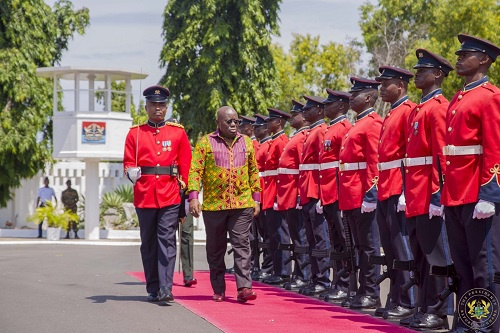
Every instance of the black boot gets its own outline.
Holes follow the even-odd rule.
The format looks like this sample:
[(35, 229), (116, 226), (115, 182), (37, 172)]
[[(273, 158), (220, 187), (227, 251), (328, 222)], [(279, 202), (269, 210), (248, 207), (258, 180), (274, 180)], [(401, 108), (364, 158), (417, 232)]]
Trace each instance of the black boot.
[(69, 231), (67, 231), (67, 235), (66, 235), (65, 239), (70, 239)]

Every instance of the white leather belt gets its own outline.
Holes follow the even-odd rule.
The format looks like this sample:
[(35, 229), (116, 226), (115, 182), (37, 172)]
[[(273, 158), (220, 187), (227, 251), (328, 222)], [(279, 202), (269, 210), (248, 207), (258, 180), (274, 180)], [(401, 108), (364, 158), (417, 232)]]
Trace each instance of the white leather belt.
[(483, 148), (481, 145), (459, 146), (449, 145), (443, 147), (443, 155), (448, 156), (470, 155), (478, 155), (483, 153)]
[(294, 175), (298, 175), (299, 173), (299, 169), (280, 168), (278, 168), (278, 169), (278, 174), (283, 174)]
[(432, 165), (433, 161), (433, 157), (431, 156), (424, 156), (426, 157), (408, 158), (403, 159), (404, 163), (404, 165), (408, 167), (411, 166), (431, 165)]
[(339, 164), (338, 160), (333, 162), (321, 163), (320, 166), (320, 170), (325, 170), (329, 169), (338, 168)]
[(346, 163), (340, 164), (339, 169), (342, 171), (348, 171), (361, 170), (366, 169), (367, 165), (366, 162), (360, 162), (356, 163)]
[(381, 162), (377, 164), (377, 167), (379, 171), (382, 171), (396, 168), (401, 167), (402, 163), (402, 159), (397, 159), (399, 160), (395, 160), (387, 162)]
[(320, 165), (318, 164), (301, 164), (299, 165), (299, 169), (300, 171), (304, 171), (319, 170), (320, 169)]
[(259, 173), (259, 176), (262, 177), (272, 176), (276, 176), (278, 175), (278, 171), (277, 169), (275, 170), (267, 170)]

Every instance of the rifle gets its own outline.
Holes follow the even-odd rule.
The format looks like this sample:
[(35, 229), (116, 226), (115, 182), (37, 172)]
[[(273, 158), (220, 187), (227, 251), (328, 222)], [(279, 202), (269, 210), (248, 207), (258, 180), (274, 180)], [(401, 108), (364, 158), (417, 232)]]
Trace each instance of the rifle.
[(344, 229), (345, 236), (346, 252), (347, 259), (345, 261), (344, 265), (349, 276), (349, 284), (348, 295), (347, 299), (343, 301), (341, 305), (344, 307), (349, 307), (355, 297), (357, 293), (357, 273), (355, 245), (354, 244), (351, 231), (346, 214), (342, 211), (342, 221)]

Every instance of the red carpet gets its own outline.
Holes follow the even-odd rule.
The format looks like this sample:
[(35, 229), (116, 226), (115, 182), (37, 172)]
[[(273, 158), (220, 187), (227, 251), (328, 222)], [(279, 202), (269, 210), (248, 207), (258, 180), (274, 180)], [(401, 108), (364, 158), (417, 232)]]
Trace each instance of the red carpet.
[[(324, 302), (257, 282), (253, 283), (253, 288), (257, 293), (257, 299), (244, 304), (236, 303), (236, 288), (234, 276), (226, 274), (226, 302), (216, 303), (211, 300), (213, 294), (207, 271), (198, 271), (194, 273), (199, 283), (189, 289), (182, 286), (182, 274), (175, 273), (173, 293), (175, 297), (175, 301), (225, 332), (241, 333), (246, 332), (320, 332), (353, 333), (384, 332), (388, 333), (405, 332), (415, 332), (374, 317), (352, 311)], [(145, 282), (144, 272), (128, 272), (128, 274), (140, 281)]]

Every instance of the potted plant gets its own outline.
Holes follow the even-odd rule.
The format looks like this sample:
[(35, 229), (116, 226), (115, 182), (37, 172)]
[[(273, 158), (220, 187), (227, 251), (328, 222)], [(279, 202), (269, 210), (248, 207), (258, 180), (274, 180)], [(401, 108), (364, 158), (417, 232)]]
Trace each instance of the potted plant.
[(27, 220), (37, 223), (41, 221), (47, 221), (47, 240), (58, 240), (60, 237), (61, 228), (67, 228), (69, 221), (78, 221), (79, 219), (78, 215), (70, 210), (65, 210), (60, 211), (49, 202), (43, 207), (38, 207), (33, 215), (31, 215)]

